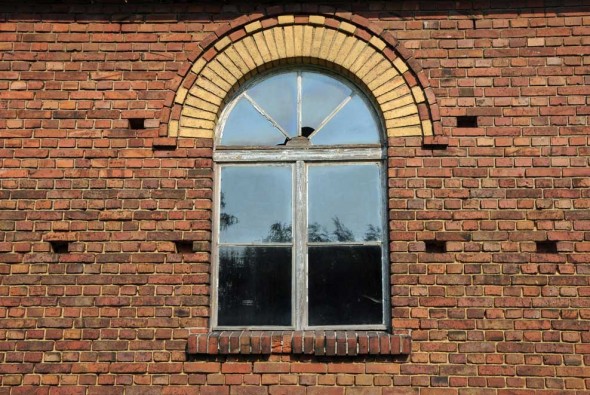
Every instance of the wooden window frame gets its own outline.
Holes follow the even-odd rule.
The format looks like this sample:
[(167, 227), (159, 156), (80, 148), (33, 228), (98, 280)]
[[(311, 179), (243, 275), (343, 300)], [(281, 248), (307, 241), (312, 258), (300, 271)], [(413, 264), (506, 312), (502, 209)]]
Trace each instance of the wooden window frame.
[[(214, 163), (214, 196), (213, 211), (211, 305), (211, 331), (261, 330), (265, 331), (282, 330), (291, 330), (295, 331), (308, 330), (388, 330), (391, 316), (388, 243), (387, 236), (388, 223), (387, 214), (387, 181), (386, 152), (383, 144), (370, 144), (315, 146), (273, 146), (269, 147), (221, 146), (220, 141), (221, 133), (217, 133), (218, 138), (213, 157)], [(308, 325), (307, 283), (307, 259), (308, 247), (314, 244), (307, 241), (308, 189), (307, 167), (324, 164), (335, 165), (360, 164), (378, 164), (380, 171), (381, 191), (381, 214), (382, 240), (374, 242), (339, 243), (339, 245), (381, 245), (382, 322), (378, 324), (364, 325), (344, 325), (312, 326)], [(221, 168), (225, 166), (265, 166), (273, 165), (291, 165), (293, 170), (292, 191), (292, 219), (293, 233), (292, 250), (292, 326), (218, 326), (218, 298), (220, 231)], [(221, 131), (233, 104), (244, 93), (240, 91), (228, 105), (217, 127)], [(380, 135), (382, 142), (384, 129), (381, 124)], [(301, 119), (300, 106), (298, 106), (298, 119)], [(279, 243), (272, 243), (268, 245), (286, 245)], [(355, 87), (355, 94), (359, 94), (359, 89)], [(353, 88), (352, 83), (347, 84)]]

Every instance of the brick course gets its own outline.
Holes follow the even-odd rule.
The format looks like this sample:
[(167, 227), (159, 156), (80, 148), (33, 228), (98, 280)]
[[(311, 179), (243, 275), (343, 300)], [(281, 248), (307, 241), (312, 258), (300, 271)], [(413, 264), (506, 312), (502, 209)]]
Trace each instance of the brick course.
[[(589, 133), (590, 7), (581, 1), (491, 2), (388, 1), (254, 4), (245, 2), (121, 1), (32, 1), (0, 5), (0, 395), (37, 394), (379, 394), (582, 394), (590, 392), (590, 148)], [(387, 143), (392, 338), (411, 336), (411, 353), (395, 355), (323, 356), (290, 353), (263, 355), (198, 355), (186, 352), (188, 341), (209, 332), (213, 130), (220, 105), (236, 82), (221, 82), (217, 107), (200, 95), (188, 94), (199, 86), (198, 75), (221, 53), (238, 63), (232, 48), (263, 47), (278, 30), (287, 28), (319, 33), (361, 41), (374, 52), (395, 64), (416, 106), (421, 133), (390, 134)], [(208, 126), (208, 134), (168, 135), (181, 126), (184, 103), (191, 103)], [(296, 46), (251, 52), (243, 61), (246, 68), (298, 53)], [(321, 43), (312, 41), (307, 54), (308, 58), (321, 59)], [(477, 116), (475, 127), (457, 127), (457, 117)], [(555, 242), (556, 253), (538, 251), (542, 242)], [(143, 129), (130, 129), (128, 119), (145, 119)], [(179, 250), (178, 242), (191, 243), (193, 251)], [(439, 242), (444, 251), (429, 250), (430, 241)], [(233, 78), (249, 78), (256, 69)]]

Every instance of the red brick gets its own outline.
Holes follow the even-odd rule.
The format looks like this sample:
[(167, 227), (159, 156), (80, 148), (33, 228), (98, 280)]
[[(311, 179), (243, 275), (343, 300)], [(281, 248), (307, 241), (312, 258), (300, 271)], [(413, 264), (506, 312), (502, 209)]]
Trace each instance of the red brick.
[[(318, 4), (311, 2), (271, 6), (256, 3), (208, 4), (197, 2), (167, 2), (165, 11), (129, 2), (125, 6), (91, 3), (48, 6), (37, 0), (4, 6), (0, 39), (0, 233), (0, 394), (267, 394), (532, 394), (588, 390), (589, 314), (585, 301), (590, 273), (588, 134), (588, 44), (590, 13), (577, 2), (545, 4), (503, 4), (498, 8), (461, 4), (459, 15), (449, 4), (431, 1)], [(212, 138), (167, 137), (169, 120), (181, 120), (182, 106), (173, 102), (179, 87), (190, 89), (198, 77), (190, 72), (196, 59), (209, 60), (218, 55), (214, 46), (219, 39), (245, 40), (247, 23), (259, 21), (264, 29), (274, 28), (283, 14), (296, 14), (296, 23), (307, 23), (310, 15), (323, 15), (328, 29), (353, 24), (356, 37), (377, 45), (374, 34), (387, 43), (383, 54), (388, 60), (406, 63), (405, 82), (412, 88), (422, 87), (425, 100), (416, 105), (426, 135), (387, 138), (387, 207), (391, 317), (394, 334), (375, 331), (230, 331), (210, 334), (212, 311), (214, 181)], [(535, 241), (557, 241), (558, 253), (536, 254)], [(446, 253), (425, 253), (424, 240), (446, 241)], [(172, 241), (190, 240), (199, 252), (177, 254)], [(477, 116), (477, 128), (457, 127), (457, 116)], [(145, 130), (128, 130), (127, 118), (145, 118)], [(49, 242), (69, 242), (69, 253), (54, 253)], [(248, 74), (239, 84), (272, 67), (270, 63)], [(295, 63), (318, 63), (317, 59), (297, 59)]]

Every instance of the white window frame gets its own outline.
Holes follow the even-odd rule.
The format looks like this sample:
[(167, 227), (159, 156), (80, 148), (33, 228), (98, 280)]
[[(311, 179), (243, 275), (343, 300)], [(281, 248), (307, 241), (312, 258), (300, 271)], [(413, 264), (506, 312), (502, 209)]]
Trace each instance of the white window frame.
[[(213, 207), (211, 291), (211, 330), (322, 330), (326, 329), (343, 330), (388, 330), (391, 317), (389, 267), (387, 203), (387, 182), (386, 151), (383, 145), (377, 144), (292, 147), (286, 146), (256, 147), (220, 146), (220, 133), (229, 112), (239, 96), (238, 94), (227, 107), (217, 127), (217, 143), (213, 154), (214, 166), (214, 196)], [(307, 252), (309, 246), (321, 244), (308, 242), (307, 219), (308, 215), (307, 170), (309, 166), (324, 165), (378, 164), (381, 176), (381, 219), (382, 237), (381, 241), (341, 243), (337, 245), (377, 245), (381, 246), (382, 320), (381, 324), (312, 326), (308, 325), (307, 284)], [(292, 236), (292, 293), (291, 297), (292, 315), (292, 326), (218, 326), (219, 248), (221, 197), (221, 168), (225, 166), (271, 166), (276, 165), (292, 166)], [(269, 243), (270, 246), (286, 245), (283, 243)], [(354, 94), (363, 94), (357, 88)], [(301, 120), (300, 105), (298, 119)], [(343, 77), (335, 77), (341, 81)], [(325, 73), (334, 76), (332, 72)], [(380, 121), (382, 135), (383, 127)], [(230, 245), (235, 243), (224, 243)]]

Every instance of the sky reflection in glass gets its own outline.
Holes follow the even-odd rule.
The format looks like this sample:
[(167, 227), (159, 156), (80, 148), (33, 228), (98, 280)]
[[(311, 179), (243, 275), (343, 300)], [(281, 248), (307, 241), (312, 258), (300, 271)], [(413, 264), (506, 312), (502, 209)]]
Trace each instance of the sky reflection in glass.
[(222, 140), (225, 145), (259, 145), (263, 146), (272, 145), (276, 145), (284, 142), (285, 138), (273, 125), (270, 121), (262, 116), (246, 98), (242, 97), (237, 102), (231, 112), (225, 124)]
[(274, 77), (265, 79), (256, 84), (246, 92), (254, 100), (289, 136), (293, 137), (297, 135), (297, 72), (289, 72), (276, 75)]
[(309, 204), (308, 224), (309, 242), (348, 242), (381, 241), (381, 222), (380, 210), (382, 206), (379, 167), (376, 163), (359, 165), (325, 165), (309, 166)]
[(311, 127), (316, 130), (320, 125), (345, 99), (351, 95), (352, 91), (350, 88), (339, 81), (327, 75), (314, 72), (302, 72), (302, 127)]
[(237, 104), (231, 109), (223, 127), (221, 141), (221, 145), (250, 146), (273, 146), (285, 144), (286, 136), (293, 137), (302, 135), (302, 129), (313, 131), (310, 142), (314, 145), (359, 144), (380, 144), (379, 124), (370, 103), (350, 84), (327, 74), (314, 71), (285, 71), (280, 73), (269, 75), (254, 84), (240, 94)]
[(276, 241), (277, 225), (283, 230), (281, 242), (290, 242), (291, 238), (290, 233), (292, 219), (291, 172), (291, 166), (228, 166), (221, 169), (221, 188), (220, 243), (257, 243)]
[(350, 101), (319, 131), (311, 139), (312, 143), (316, 145), (347, 144), (373, 144), (379, 142), (379, 128), (375, 118), (366, 101), (358, 95), (354, 95)]

